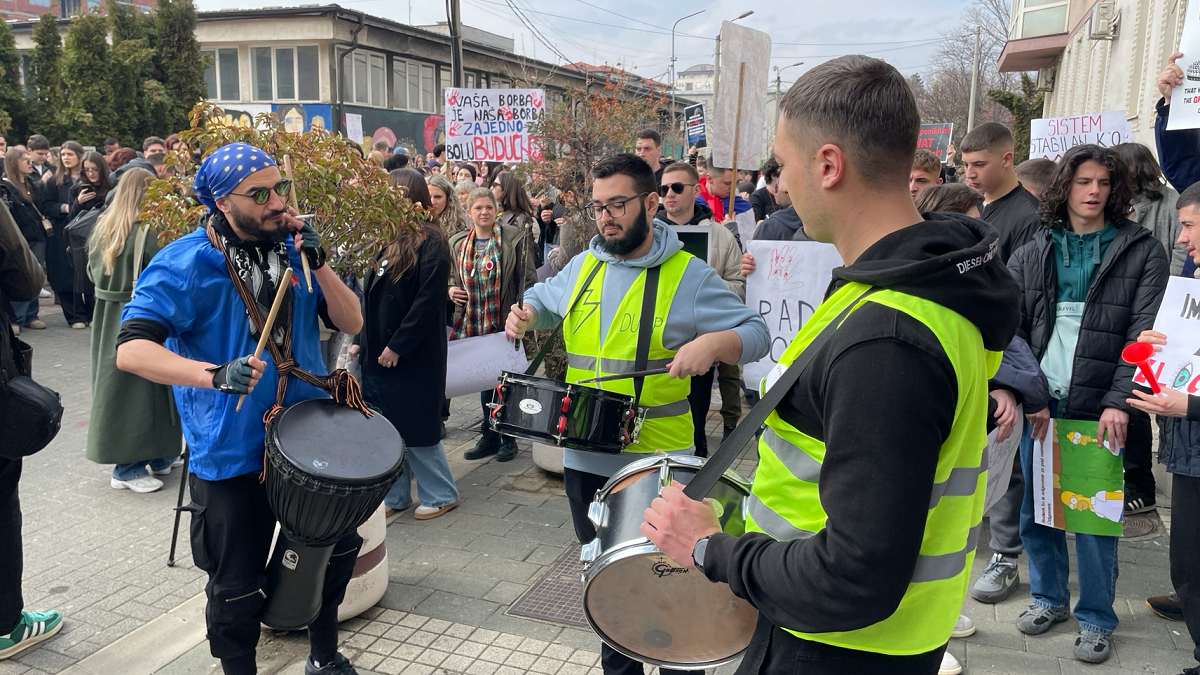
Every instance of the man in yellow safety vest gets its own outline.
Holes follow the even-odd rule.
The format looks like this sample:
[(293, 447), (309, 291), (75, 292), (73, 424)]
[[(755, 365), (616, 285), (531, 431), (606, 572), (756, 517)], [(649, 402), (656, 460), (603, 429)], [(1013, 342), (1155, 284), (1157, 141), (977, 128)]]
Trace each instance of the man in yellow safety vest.
[(821, 64), (801, 76), (784, 97), (774, 152), (806, 232), (815, 240), (835, 244), (846, 266), (835, 269), (825, 300), (805, 324), (761, 388), (764, 393), (835, 317), (849, 311), (769, 417), (758, 447), (759, 461), (748, 506), (747, 534), (735, 537), (721, 533), (712, 509), (669, 485), (646, 511), (642, 532), (678, 563), (725, 584), (760, 610), (760, 623), (738, 673), (934, 675), (960, 613), (978, 537), (985, 497), (988, 382), (1017, 326), (1019, 291), (996, 253), (997, 233), (981, 221), (955, 214), (918, 214), (907, 186), (920, 124), (916, 103), (902, 74), (885, 62), (863, 56), (846, 56)]

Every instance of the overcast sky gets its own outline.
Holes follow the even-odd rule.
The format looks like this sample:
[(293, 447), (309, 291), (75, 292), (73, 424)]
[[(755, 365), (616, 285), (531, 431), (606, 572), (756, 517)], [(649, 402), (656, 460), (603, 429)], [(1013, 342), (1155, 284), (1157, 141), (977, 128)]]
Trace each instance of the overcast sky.
[[(680, 22), (675, 38), (676, 67), (680, 72), (695, 64), (712, 62), (713, 40), (722, 22), (751, 9), (756, 13), (739, 23), (770, 33), (773, 45), (772, 64), (781, 68), (802, 60), (806, 64), (783, 73), (784, 86), (814, 64), (845, 53), (865, 53), (885, 59), (907, 74), (925, 71), (943, 31), (955, 25), (968, 0), (836, 0), (832, 2), (761, 2), (742, 0), (648, 2), (641, 0), (461, 0), (465, 24), (514, 38), (516, 52), (552, 62), (558, 57), (541, 40), (546, 41), (571, 61), (620, 64), (641, 76), (666, 80), (671, 54), (671, 25), (679, 18), (703, 8), (704, 13)], [(341, 6), (405, 23), (409, 22), (410, 0), (338, 0)], [(307, 4), (316, 0), (196, 0), (200, 10)], [(411, 0), (411, 22), (417, 25), (446, 21), (444, 3)], [(519, 8), (541, 34), (540, 40), (515, 15), (508, 2)]]

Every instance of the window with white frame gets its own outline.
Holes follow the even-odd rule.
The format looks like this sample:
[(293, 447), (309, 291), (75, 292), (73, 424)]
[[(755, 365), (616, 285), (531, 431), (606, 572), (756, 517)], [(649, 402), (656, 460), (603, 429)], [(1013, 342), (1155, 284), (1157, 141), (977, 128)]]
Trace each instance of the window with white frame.
[(1070, 1), (1066, 0), (1014, 0), (1013, 13), (1013, 39), (1024, 39), (1067, 32), (1067, 24)]
[(387, 95), (386, 60), (383, 54), (361, 51), (354, 52), (345, 64), (346, 72), (342, 73), (342, 88), (343, 100), (347, 102), (375, 107), (387, 107)]
[(436, 105), (438, 113), (444, 113), (445, 99), (445, 88), (452, 86), (453, 80), (450, 67), (443, 66), (439, 68), (438, 76), (440, 81), (437, 90), (439, 95), (437, 99)]
[(291, 46), (287, 47), (252, 47), (251, 52), (253, 100), (292, 100), (311, 101), (319, 99), (320, 80), (319, 51), (317, 46)]
[(204, 74), (207, 87), (207, 98), (211, 100), (241, 100), (239, 68), (239, 52), (237, 47), (205, 50), (201, 54), (207, 57), (207, 63)]
[(397, 109), (427, 112), (434, 112), (437, 105), (433, 96), (435, 88), (433, 66), (393, 57), (392, 68), (393, 88), (392, 107)]

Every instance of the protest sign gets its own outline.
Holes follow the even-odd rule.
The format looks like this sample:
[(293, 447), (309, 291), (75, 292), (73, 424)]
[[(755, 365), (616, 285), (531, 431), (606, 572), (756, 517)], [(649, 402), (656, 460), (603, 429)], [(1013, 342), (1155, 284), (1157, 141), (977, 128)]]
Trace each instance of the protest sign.
[(698, 149), (707, 147), (707, 137), (706, 122), (703, 104), (698, 104), (689, 106), (684, 109), (684, 116), (687, 140), (687, 145)]
[(1167, 123), (1167, 130), (1200, 128), (1200, 13), (1193, 5), (1188, 7), (1180, 42), (1177, 51), (1183, 54), (1176, 62), (1184, 72), (1183, 82), (1172, 89), (1170, 101), (1171, 105)]
[(496, 386), (502, 371), (524, 372), (528, 365), (523, 348), (514, 350), (513, 344), (501, 332), (486, 335), (449, 341), (448, 347), (446, 393), (447, 398), (485, 391)]
[(1033, 502), (1035, 521), (1041, 525), (1083, 534), (1121, 536), (1124, 505), (1124, 476), (1120, 449), (1112, 450), (1097, 441), (1097, 421), (1051, 419), (1045, 442), (1035, 440), (1032, 460)]
[[(1157, 381), (1163, 388), (1173, 388), (1188, 394), (1200, 394), (1200, 279), (1190, 279), (1182, 277), (1170, 277), (1154, 325), (1154, 330), (1167, 335), (1167, 344), (1147, 362)], [(1135, 371), (1134, 384), (1150, 386), (1140, 369)]]
[[(716, 166), (724, 168), (739, 167), (746, 169), (756, 169), (762, 164), (763, 134), (770, 62), (771, 40), (769, 34), (723, 20), (721, 32), (720, 70), (714, 118), (713, 158)], [(737, 147), (736, 165), (734, 159), (735, 143)], [(740, 117), (738, 112), (740, 100)]]
[(771, 334), (771, 350), (762, 360), (744, 365), (744, 378), (749, 386), (759, 390), (761, 381), (771, 371), (804, 323), (810, 318), (823, 299), (824, 293), (832, 277), (832, 270), (843, 264), (835, 246), (813, 242), (776, 241), (752, 241), (747, 244), (747, 251), (754, 257), (757, 269), (746, 279), (747, 305), (764, 319)]
[(1003, 442), (997, 441), (998, 430), (993, 430), (987, 437), (988, 443), (985, 450), (988, 471), (985, 498), (985, 514), (1003, 497), (1007, 490), (1010, 481), (1014, 463), (1014, 458), (1018, 450), (1020, 440), (1025, 422), (1022, 415), (1017, 415), (1017, 420), (1009, 435)]
[(540, 89), (465, 89), (445, 88), (445, 112), (446, 158), (452, 161), (483, 161), (516, 162), (541, 159), (540, 143), (530, 135), (530, 126), (544, 114), (545, 92)]
[(952, 141), (953, 129), (953, 123), (945, 124), (921, 124), (917, 147), (932, 152), (944, 163), (946, 159), (946, 151)]
[(1058, 161), (1067, 150), (1077, 145), (1094, 144), (1104, 147), (1111, 147), (1131, 140), (1132, 124), (1127, 120), (1125, 111), (1119, 110), (1055, 118), (1036, 119), (1031, 121), (1030, 158), (1044, 158)]

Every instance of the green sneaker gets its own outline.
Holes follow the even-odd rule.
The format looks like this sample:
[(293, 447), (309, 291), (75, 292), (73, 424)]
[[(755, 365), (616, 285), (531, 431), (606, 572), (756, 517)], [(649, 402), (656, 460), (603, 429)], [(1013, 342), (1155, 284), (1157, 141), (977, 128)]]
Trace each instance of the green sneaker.
[(0, 661), (7, 659), (55, 635), (62, 627), (62, 616), (60, 612), (54, 610), (44, 613), (38, 613), (24, 610), (20, 620), (15, 628), (7, 635), (0, 635)]

